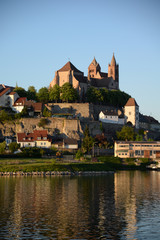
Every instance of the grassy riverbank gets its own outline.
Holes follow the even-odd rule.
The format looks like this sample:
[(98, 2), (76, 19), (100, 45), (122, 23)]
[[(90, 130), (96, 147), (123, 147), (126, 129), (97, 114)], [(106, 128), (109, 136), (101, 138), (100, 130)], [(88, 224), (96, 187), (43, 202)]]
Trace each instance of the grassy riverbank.
[(99, 157), (97, 162), (81, 162), (65, 163), (56, 161), (56, 159), (46, 159), (40, 158), (36, 159), (32, 158), (24, 159), (0, 159), (0, 172), (16, 172), (20, 171), (27, 172), (36, 172), (36, 171), (40, 172), (45, 171), (43, 172), (52, 171), (68, 171), (72, 172), (83, 171), (107, 171), (122, 170), (137, 169), (144, 170), (149, 161), (147, 160), (149, 159), (143, 159), (138, 165), (136, 164), (134, 159), (125, 160), (125, 161), (119, 158), (109, 157)]

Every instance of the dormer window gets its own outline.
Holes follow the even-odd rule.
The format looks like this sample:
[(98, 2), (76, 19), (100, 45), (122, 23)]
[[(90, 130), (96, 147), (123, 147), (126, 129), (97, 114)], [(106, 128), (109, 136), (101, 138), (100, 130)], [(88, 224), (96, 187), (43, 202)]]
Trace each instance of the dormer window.
[(37, 137), (37, 140), (41, 140), (41, 137)]
[(47, 140), (47, 137), (43, 137), (44, 140)]
[(26, 140), (25, 136), (23, 139), (24, 140)]

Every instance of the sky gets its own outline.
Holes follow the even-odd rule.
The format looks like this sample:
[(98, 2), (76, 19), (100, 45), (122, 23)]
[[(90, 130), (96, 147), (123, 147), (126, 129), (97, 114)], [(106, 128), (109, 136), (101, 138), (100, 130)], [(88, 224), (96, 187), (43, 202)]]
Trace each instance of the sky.
[(111, 60), (114, 51), (116, 61), (119, 65), (119, 80), (120, 90), (126, 92), (136, 99), (142, 114), (148, 115), (153, 117), (160, 121), (160, 113), (159, 109), (160, 97), (159, 91), (160, 87), (160, 0), (98, 0), (38, 0), (0, 0), (0, 84), (5, 84), (11, 86), (17, 85), (26, 89), (30, 86), (34, 86), (38, 90), (42, 87), (48, 87), (55, 75), (55, 71), (59, 69), (70, 60), (81, 72), (82, 70), (86, 76), (88, 71), (88, 67), (95, 56), (103, 72), (108, 72), (108, 64)]

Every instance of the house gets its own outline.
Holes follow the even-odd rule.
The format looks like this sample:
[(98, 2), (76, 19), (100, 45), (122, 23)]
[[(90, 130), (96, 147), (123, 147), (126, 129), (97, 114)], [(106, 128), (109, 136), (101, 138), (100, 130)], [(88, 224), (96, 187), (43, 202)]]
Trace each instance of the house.
[(70, 138), (67, 138), (63, 139), (57, 139), (55, 140), (53, 139), (52, 145), (57, 148), (61, 150), (77, 150), (78, 148), (78, 141), (75, 139)]
[(160, 158), (160, 142), (156, 141), (149, 142), (145, 141), (115, 141), (114, 146), (114, 155), (115, 157), (126, 158), (154, 158), (152, 159)]
[(27, 101), (27, 98), (25, 97), (22, 97), (18, 98), (15, 102), (12, 107), (13, 110), (18, 113), (22, 111)]
[(36, 147), (47, 148), (51, 147), (51, 140), (49, 136), (48, 135), (47, 130), (34, 130), (33, 133), (17, 133), (17, 143), (21, 144), (20, 145), (20, 147)]
[(66, 149), (74, 150), (78, 149), (78, 143), (76, 139), (69, 138), (65, 138), (63, 141), (63, 148)]
[(25, 106), (26, 106), (28, 110), (29, 116), (33, 117), (34, 116), (40, 116), (42, 114), (43, 110), (43, 103), (39, 102), (35, 102), (31, 100), (25, 102)]
[(124, 125), (125, 123), (125, 119), (122, 113), (120, 114), (119, 115), (118, 110), (114, 109), (110, 110), (101, 111), (99, 115), (99, 121), (106, 123), (119, 124), (120, 124)]

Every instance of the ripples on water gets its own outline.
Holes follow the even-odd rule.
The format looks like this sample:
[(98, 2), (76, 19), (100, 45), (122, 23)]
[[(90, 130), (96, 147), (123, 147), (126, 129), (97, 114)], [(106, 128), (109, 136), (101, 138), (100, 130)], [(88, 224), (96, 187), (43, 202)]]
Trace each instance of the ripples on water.
[(45, 177), (0, 177), (0, 239), (84, 239), (141, 239), (159, 239), (160, 229), (160, 172), (151, 172), (125, 171), (105, 176), (83, 176), (71, 177), (67, 176)]

